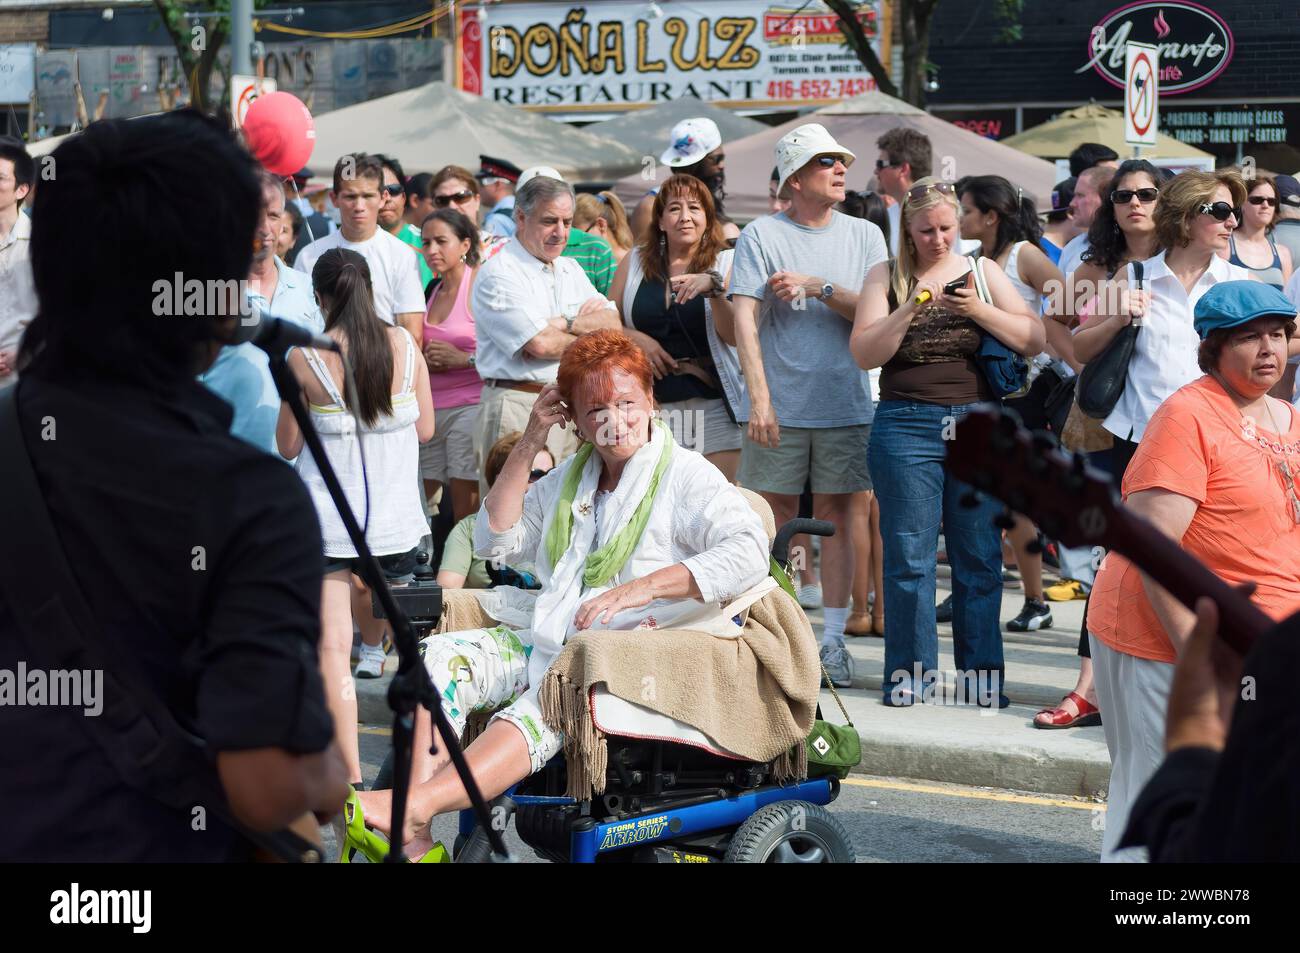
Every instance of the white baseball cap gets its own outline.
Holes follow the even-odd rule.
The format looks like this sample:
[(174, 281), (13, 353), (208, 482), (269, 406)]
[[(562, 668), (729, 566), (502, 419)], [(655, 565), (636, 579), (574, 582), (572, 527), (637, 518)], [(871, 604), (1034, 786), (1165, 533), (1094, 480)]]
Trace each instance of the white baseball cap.
[(565, 181), (560, 173), (556, 170), (550, 167), (544, 166), (535, 166), (524, 170), (520, 175), (516, 187), (516, 191), (520, 190), (531, 180), (539, 176), (549, 177), (561, 181)]
[(790, 176), (818, 156), (828, 154), (839, 155), (846, 166), (850, 166), (856, 157), (854, 153), (839, 144), (821, 124), (809, 123), (798, 127), (781, 138), (775, 146), (776, 165), (779, 171), (778, 195)]
[(661, 155), (661, 161), (670, 167), (675, 168), (691, 165), (699, 161), (722, 144), (721, 134), (715, 122), (705, 117), (685, 119), (674, 125), (671, 131), (669, 148)]

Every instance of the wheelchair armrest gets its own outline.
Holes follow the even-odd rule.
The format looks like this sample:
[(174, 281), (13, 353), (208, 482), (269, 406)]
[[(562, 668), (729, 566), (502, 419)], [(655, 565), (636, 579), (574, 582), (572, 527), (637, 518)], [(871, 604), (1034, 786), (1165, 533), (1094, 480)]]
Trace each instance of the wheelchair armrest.
[(789, 543), (793, 536), (801, 534), (807, 534), (827, 537), (833, 536), (835, 532), (834, 525), (828, 521), (815, 519), (797, 518), (785, 523), (777, 532), (771, 548), (771, 554), (779, 566), (785, 566), (788, 557)]

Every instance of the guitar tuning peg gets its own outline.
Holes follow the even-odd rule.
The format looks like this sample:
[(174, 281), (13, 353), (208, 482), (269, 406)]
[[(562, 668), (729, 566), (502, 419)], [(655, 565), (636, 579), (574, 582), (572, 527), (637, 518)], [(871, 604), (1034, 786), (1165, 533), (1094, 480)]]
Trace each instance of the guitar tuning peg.
[(975, 493), (969, 491), (964, 493), (960, 496), (958, 501), (960, 506), (964, 508), (971, 509), (978, 507), (980, 504), (979, 496)]

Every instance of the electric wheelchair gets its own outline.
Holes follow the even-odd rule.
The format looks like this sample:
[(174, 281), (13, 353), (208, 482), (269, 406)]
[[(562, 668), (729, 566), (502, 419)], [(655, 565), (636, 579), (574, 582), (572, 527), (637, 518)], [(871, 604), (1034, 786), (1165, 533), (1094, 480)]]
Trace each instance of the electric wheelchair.
[[(772, 765), (731, 759), (693, 746), (674, 742), (607, 736), (608, 762), (605, 792), (591, 800), (578, 801), (566, 796), (565, 758), (559, 754), (542, 769), (490, 803), (494, 822), (504, 829), (512, 818), (519, 837), (541, 857), (556, 863), (816, 863), (853, 862), (855, 858), (848, 834), (826, 807), (838, 797), (841, 782), (832, 775), (783, 784), (774, 781)], [(392, 590), (422, 637), (435, 625), (441, 611), (441, 595), (426, 570), (413, 586)], [(458, 862), (488, 862), (493, 859), (485, 832), (479, 828), (473, 810), (462, 810), (452, 856)], [(791, 537), (800, 534), (832, 536), (833, 525), (821, 520), (794, 519), (780, 528), (772, 544), (773, 573), (784, 572)], [(391, 773), (386, 763), (376, 785), (382, 787)]]

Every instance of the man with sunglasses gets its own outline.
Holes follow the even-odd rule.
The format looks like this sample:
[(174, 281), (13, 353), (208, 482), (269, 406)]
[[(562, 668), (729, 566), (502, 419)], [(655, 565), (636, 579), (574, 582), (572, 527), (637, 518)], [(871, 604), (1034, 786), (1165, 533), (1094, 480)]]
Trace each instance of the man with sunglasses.
[(421, 287), (426, 287), (433, 277), (433, 273), (425, 261), (421, 252), (422, 244), (420, 229), (406, 222), (407, 199), (404, 173), (398, 160), (383, 154), (375, 154), (383, 169), (383, 182), (381, 188), (381, 202), (377, 217), (380, 228), (412, 247), (419, 267)]
[(337, 247), (356, 251), (365, 258), (370, 268), (374, 303), (377, 314), (384, 322), (404, 327), (416, 341), (422, 340), (425, 301), (417, 263), (409, 245), (379, 227), (379, 212), (385, 201), (383, 190), (386, 169), (378, 156), (355, 153), (340, 157), (334, 168), (331, 199), (341, 212), (340, 230), (308, 244), (295, 259), (295, 269), (310, 275), (315, 264), (326, 251)]
[(790, 208), (755, 220), (744, 229), (736, 248), (729, 292), (733, 305), (736, 343), (751, 399), (751, 414), (743, 441), (738, 483), (763, 495), (771, 506), (778, 526), (796, 516), (804, 484), (811, 483), (814, 516), (834, 523), (836, 535), (823, 539), (821, 573), (824, 603), (823, 662), (834, 686), (849, 686), (854, 671), (843, 641), (854, 568), (854, 550), (849, 529), (852, 495), (873, 488), (867, 468), (867, 445), (874, 410), (862, 374), (850, 353), (849, 338), (864, 277), (875, 266), (889, 260), (884, 236), (875, 224), (834, 211), (845, 200), (845, 173), (856, 157), (819, 124), (805, 124), (790, 132), (777, 143), (778, 191), (789, 190)]
[(906, 127), (898, 127), (888, 131), (877, 139), (879, 154), (875, 166), (879, 190), (895, 200), (887, 209), (890, 225), (889, 245), (891, 257), (897, 257), (902, 204), (907, 193), (917, 180), (931, 175), (933, 156), (931, 141), (924, 134)]

